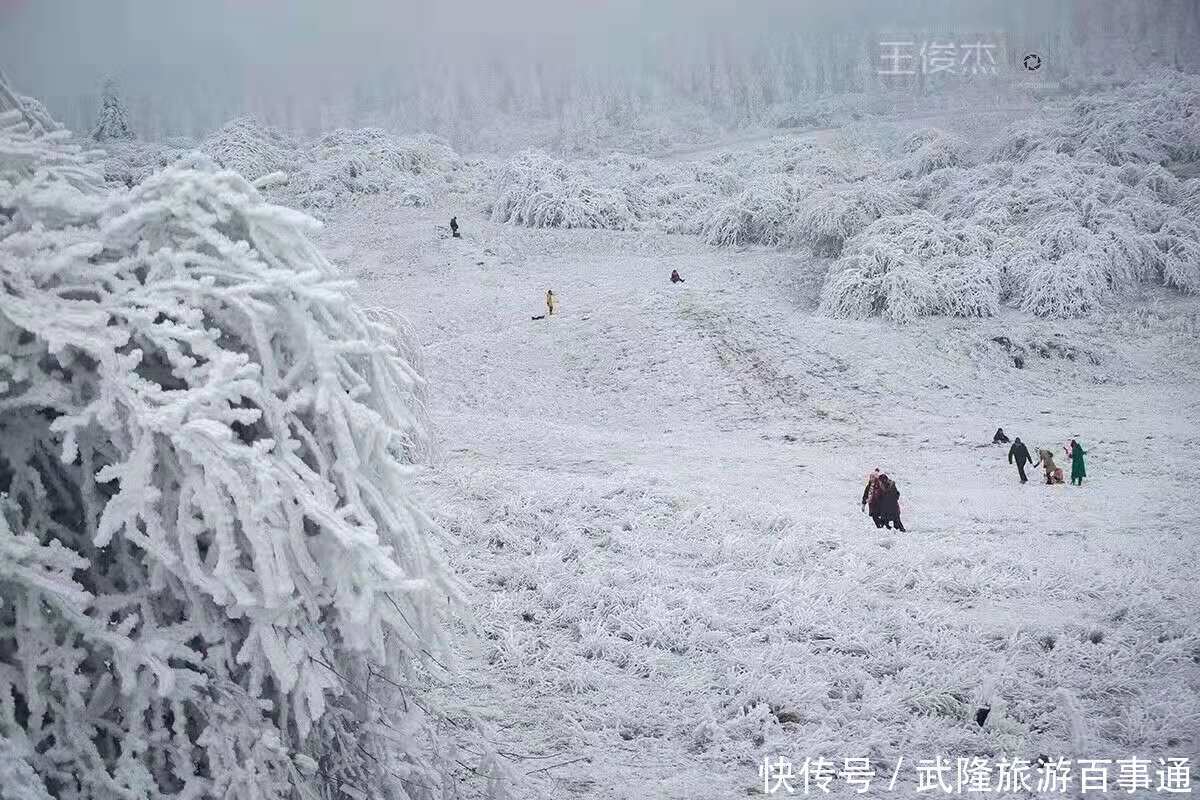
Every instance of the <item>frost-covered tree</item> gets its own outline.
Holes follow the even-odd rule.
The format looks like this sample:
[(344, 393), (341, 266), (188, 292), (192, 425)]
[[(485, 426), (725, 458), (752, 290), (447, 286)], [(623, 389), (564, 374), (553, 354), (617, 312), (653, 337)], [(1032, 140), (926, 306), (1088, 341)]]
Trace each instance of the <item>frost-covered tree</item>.
[(100, 142), (129, 140), (135, 138), (128, 118), (128, 114), (120, 97), (117, 85), (114, 80), (110, 79), (105, 82), (103, 89), (101, 102), (96, 121), (89, 136), (95, 141)]
[(108, 193), (97, 170), (63, 133), (41, 134), (18, 110), (0, 112), (0, 772), (5, 797), (79, 799), (126, 797), (423, 797), (435, 792), (443, 772), (420, 686), (444, 640), (443, 611), (456, 592), (430, 539), (431, 522), (413, 502), (411, 460), (421, 445), (420, 383), (391, 327), (358, 309), (336, 271), (308, 239), (309, 219), (267, 203), (247, 180), (194, 155), (127, 191)]

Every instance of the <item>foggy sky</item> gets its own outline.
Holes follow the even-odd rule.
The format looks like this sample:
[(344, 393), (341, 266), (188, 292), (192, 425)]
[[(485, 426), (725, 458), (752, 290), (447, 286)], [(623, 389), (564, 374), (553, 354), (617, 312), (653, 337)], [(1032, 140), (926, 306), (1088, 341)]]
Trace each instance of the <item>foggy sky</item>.
[[(809, 37), (786, 49), (786, 58), (807, 60), (789, 72), (787, 93), (810, 84), (794, 80), (796, 72), (821, 68), (820, 59), (795, 53), (814, 46), (856, 48), (873, 32), (887, 29), (1004, 30), (1011, 38), (1039, 34), (1042, 50), (1069, 41), (1077, 45), (1112, 31), (1154, 39), (1147, 51), (1186, 34), (1173, 19), (1189, 20), (1194, 0), (0, 0), (0, 63), (18, 91), (41, 98), (57, 117), (79, 126), (94, 112), (100, 85), (108, 75), (117, 79), (136, 123), (191, 135), (245, 112), (266, 113), (298, 126), (322, 125), (321, 109), (339, 103), (390, 110), (389, 122), (409, 126), (451, 125), (451, 118), (478, 114), (499, 95), (512, 96), (497, 105), (514, 113), (550, 113), (573, 97), (601, 86), (656, 86), (656, 91), (690, 91), (722, 70), (742, 82), (781, 58), (779, 43), (790, 37)], [(829, 76), (811, 85), (838, 88)], [(853, 66), (863, 59), (855, 52), (843, 60)]]

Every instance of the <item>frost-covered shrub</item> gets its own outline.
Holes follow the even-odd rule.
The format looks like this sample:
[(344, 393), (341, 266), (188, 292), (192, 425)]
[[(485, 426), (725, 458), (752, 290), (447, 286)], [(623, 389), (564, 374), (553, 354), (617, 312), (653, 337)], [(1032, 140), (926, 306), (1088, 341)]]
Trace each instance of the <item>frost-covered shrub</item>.
[(1071, 130), (1081, 147), (1096, 152), (1109, 164), (1120, 165), (1131, 162), (1148, 163), (1165, 163), (1171, 160), (1192, 161), (1200, 158), (1200, 76), (1165, 71), (1126, 87), (1081, 99), (1074, 105)]
[(401, 138), (376, 128), (335, 130), (304, 146), (300, 154), (300, 165), (290, 178), (288, 190), (283, 194), (300, 208), (328, 209), (355, 197), (370, 195), (387, 195), (396, 205), (419, 207), (427, 206), (445, 193), (447, 173), (456, 159), (454, 152), (444, 141), (433, 136)]
[(448, 174), (458, 158), (445, 142), (433, 136), (399, 138), (377, 128), (338, 129), (302, 145), (294, 143), (276, 131), (264, 128), (251, 118), (240, 118), (229, 123), (202, 142), (201, 149), (222, 165), (234, 169), (252, 182), (279, 172), (287, 178), (270, 181), (278, 189), (271, 195), (299, 208), (329, 210), (348, 200), (365, 195), (386, 195), (398, 205), (427, 206), (446, 192)]
[(1180, 210), (1184, 215), (1193, 219), (1200, 219), (1200, 178), (1191, 178), (1181, 183), (1178, 193)]
[(292, 172), (296, 167), (296, 144), (275, 129), (266, 127), (251, 116), (235, 118), (200, 142), (199, 149), (215, 161), (217, 165), (237, 172), (251, 182), (276, 171)]
[(1101, 308), (1108, 294), (1102, 266), (1083, 252), (1071, 251), (1056, 259), (1041, 258), (1034, 252), (1024, 251), (1009, 261), (1009, 269), (1020, 286), (1019, 300), (1021, 309), (1040, 316), (1068, 318), (1083, 315)]
[(773, 174), (753, 182), (739, 195), (716, 206), (702, 223), (701, 234), (706, 243), (717, 246), (778, 245), (787, 240), (792, 221), (803, 195), (801, 186), (793, 180)]
[(1002, 132), (992, 146), (988, 157), (994, 161), (1019, 161), (1037, 154), (1065, 152), (1070, 149), (1065, 140), (1065, 135), (1057, 125), (1046, 120), (1038, 118), (1020, 120), (1010, 125)]
[(139, 184), (152, 175), (176, 162), (195, 148), (184, 142), (166, 142), (162, 143), (134, 140), (104, 142), (105, 154), (101, 162), (105, 180), (115, 187), (130, 187)]
[(982, 228), (964, 223), (946, 223), (922, 210), (877, 220), (848, 242), (842, 256), (831, 270), (821, 297), (821, 311), (836, 317), (882, 316), (901, 323), (931, 315), (986, 316), (998, 312), (1000, 301), (1000, 275), (992, 256), (993, 237)]
[(710, 210), (724, 201), (722, 197), (692, 183), (678, 183), (667, 186), (648, 188), (645, 193), (646, 214), (656, 220), (659, 227), (665, 232), (695, 235), (700, 234)]
[(0, 772), (26, 786), (24, 797), (253, 797), (267, 800), (341, 793), (360, 798), (428, 796), (440, 782), (418, 682), (426, 657), (443, 643), (442, 611), (453, 588), (429, 542), (430, 522), (412, 503), (410, 460), (422, 437), (416, 395), (420, 383), (388, 329), (359, 310), (337, 272), (307, 238), (308, 218), (268, 204), (246, 180), (197, 157), (167, 169), (127, 192), (104, 192), (99, 173), (62, 135), (35, 135), (17, 112), (0, 113), (0, 721)]
[(628, 195), (620, 186), (602, 184), (574, 165), (551, 157), (540, 151), (529, 151), (511, 159), (499, 170), (487, 210), (494, 222), (509, 222), (530, 227), (573, 228), (594, 228), (616, 230), (628, 230), (637, 227), (638, 217)]
[[(1175, 203), (1188, 189), (1158, 165), (1130, 164), (1120, 168), (1058, 154), (1042, 153), (1016, 163), (985, 164), (972, 169), (944, 170), (923, 180), (917, 192), (929, 211), (945, 219), (969, 222), (989, 230), (996, 236), (996, 257), (1003, 268), (1005, 297), (1026, 310), (1046, 316), (1075, 316), (1099, 309), (1117, 294), (1144, 282), (1159, 282), (1190, 293), (1200, 289), (1200, 232)], [(1079, 275), (1066, 275), (1071, 269), (1082, 269)]]
[(815, 252), (822, 255), (839, 255), (846, 240), (859, 233), (868, 225), (881, 217), (906, 213), (912, 210), (912, 204), (908, 199), (884, 183), (876, 181), (861, 181), (820, 190), (801, 200), (790, 234), (792, 241), (809, 246)]
[(693, 182), (699, 185), (704, 193), (716, 196), (729, 196), (739, 191), (742, 185), (741, 181), (735, 173), (724, 167), (712, 162), (701, 162), (691, 165), (690, 175)]
[(1164, 164), (1170, 161), (1194, 161), (1200, 158), (1200, 126), (1196, 121), (1200, 113), (1200, 77), (1176, 72), (1163, 72), (1127, 86), (1081, 97), (1062, 118), (1019, 121), (1005, 131), (991, 152), (992, 160), (1020, 160), (1041, 153), (1061, 153), (1118, 166), (1129, 164)]
[(899, 178), (908, 178), (924, 176), (936, 170), (960, 166), (967, 162), (965, 141), (940, 129), (930, 128), (913, 132), (902, 143), (903, 156), (895, 163), (893, 170), (894, 175)]

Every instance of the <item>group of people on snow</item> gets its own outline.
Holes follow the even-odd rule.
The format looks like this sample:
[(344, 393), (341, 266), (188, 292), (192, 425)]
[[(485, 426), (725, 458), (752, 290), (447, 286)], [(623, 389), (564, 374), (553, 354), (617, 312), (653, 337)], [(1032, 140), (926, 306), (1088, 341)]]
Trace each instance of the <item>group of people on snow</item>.
[[(554, 315), (557, 307), (557, 298), (551, 289), (547, 289), (545, 296), (545, 302), (547, 310), (545, 315), (535, 316), (534, 320), (544, 319), (545, 317)], [(461, 238), (456, 216), (452, 216), (450, 220), (449, 227), (453, 238)], [(672, 269), (670, 276), (670, 281), (674, 284), (685, 282), (677, 269)]]
[[(901, 520), (899, 502), (900, 493), (896, 482), (877, 467), (868, 477), (862, 496), (862, 507), (870, 516), (877, 528), (893, 528), (901, 532), (906, 532)], [(1024, 468), (1029, 464), (1043, 468), (1046, 485), (1060, 484), (1064, 482), (1062, 469), (1055, 464), (1053, 451), (1046, 449), (1037, 449), (1037, 459), (1031, 456), (1029, 449), (1017, 436), (1011, 443), (1008, 456), (1009, 464), (1015, 464), (1022, 484), (1029, 482)], [(1086, 473), (1084, 458), (1086, 451), (1074, 438), (1063, 449), (1071, 464), (1071, 484), (1081, 486)], [(998, 428), (993, 438), (993, 444), (1010, 443), (1002, 428)]]
[[(552, 289), (547, 288), (545, 296), (546, 314), (533, 317), (534, 320), (538, 320), (543, 319), (548, 316), (553, 316), (557, 308), (557, 298)], [(679, 275), (678, 270), (672, 270), (670, 281), (673, 283), (681, 283), (685, 280)]]
[(869, 475), (862, 497), (862, 507), (870, 516), (877, 528), (894, 528), (898, 531), (905, 532), (905, 528), (901, 520), (899, 502), (900, 493), (896, 482), (877, 468)]
[[(1027, 463), (1043, 469), (1047, 485), (1060, 484), (1064, 482), (1062, 469), (1055, 464), (1053, 451), (1046, 449), (1036, 449), (1037, 459), (1032, 457), (1027, 446), (1021, 440), (1018, 436), (1012, 441), (1008, 454), (1008, 463), (1016, 465), (1021, 484), (1029, 482), (1024, 469)], [(1071, 484), (1081, 486), (1086, 473), (1084, 458), (1086, 451), (1074, 438), (1063, 448), (1067, 458), (1071, 464)], [(1009, 443), (1009, 439), (1002, 428), (998, 428), (993, 438), (993, 444)]]

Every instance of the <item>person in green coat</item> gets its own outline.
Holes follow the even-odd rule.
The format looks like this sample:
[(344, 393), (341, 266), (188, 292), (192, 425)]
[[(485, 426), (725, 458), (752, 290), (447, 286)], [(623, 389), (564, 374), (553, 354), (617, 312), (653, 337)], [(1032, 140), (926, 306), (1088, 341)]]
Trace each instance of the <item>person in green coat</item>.
[(1072, 485), (1082, 485), (1083, 478), (1086, 477), (1086, 473), (1084, 459), (1086, 452), (1076, 440), (1072, 439), (1067, 449), (1071, 462), (1071, 481)]

